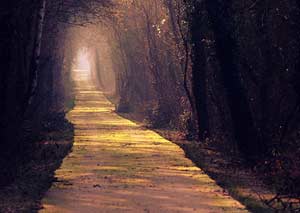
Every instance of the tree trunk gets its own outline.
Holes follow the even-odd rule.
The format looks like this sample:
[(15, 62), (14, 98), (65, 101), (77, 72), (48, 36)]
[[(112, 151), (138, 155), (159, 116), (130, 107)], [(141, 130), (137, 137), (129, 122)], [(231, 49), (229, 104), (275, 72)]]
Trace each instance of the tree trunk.
[(197, 112), (197, 116), (199, 131), (199, 140), (205, 140), (209, 135), (209, 125), (207, 105), (207, 91), (206, 78), (207, 72), (205, 65), (205, 52), (202, 40), (203, 39), (202, 24), (201, 20), (203, 18), (201, 13), (202, 9), (202, 4), (198, 2), (194, 2), (194, 7), (190, 12), (189, 17), (190, 15), (190, 26), (192, 49), (192, 87), (193, 93), (195, 97), (195, 104)]
[(231, 6), (231, 1), (206, 0), (205, 4), (216, 40), (216, 46), (217, 54), (220, 64), (223, 81), (223, 83), (226, 89), (226, 93), (231, 113), (235, 135), (239, 148), (246, 156), (251, 157), (263, 153), (263, 146), (260, 142), (257, 132), (255, 128), (250, 108), (245, 91), (241, 81), (241, 74), (235, 62), (235, 52), (237, 51), (236, 42), (233, 37), (233, 28), (234, 22), (233, 18), (230, 14), (232, 13)]
[(35, 95), (38, 83), (38, 74), (40, 58), (42, 39), (43, 31), (45, 14), (46, 12), (46, 0), (40, 0), (39, 4), (38, 13), (36, 24), (36, 33), (34, 43), (33, 54), (30, 65), (30, 81), (28, 91), (25, 99), (24, 106), (24, 113), (25, 113), (28, 107), (32, 102)]

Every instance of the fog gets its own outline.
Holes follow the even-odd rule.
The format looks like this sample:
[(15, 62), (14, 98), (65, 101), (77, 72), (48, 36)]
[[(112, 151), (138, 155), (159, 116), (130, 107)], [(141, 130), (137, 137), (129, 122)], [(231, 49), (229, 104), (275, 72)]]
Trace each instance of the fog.
[(115, 74), (116, 70), (114, 70), (112, 64), (113, 56), (110, 50), (112, 48), (109, 43), (107, 36), (106, 38), (107, 33), (101, 26), (93, 25), (89, 25), (82, 27), (71, 27), (68, 31), (67, 35), (68, 42), (65, 49), (65, 52), (72, 55), (72, 65), (71, 70), (80, 71), (84, 72), (90, 78), (92, 78), (93, 82), (100, 87), (103, 91), (112, 96), (116, 95), (115, 94), (116, 80)]
[(88, 72), (92, 71), (91, 70), (91, 55), (89, 53), (87, 48), (81, 48), (76, 52), (78, 52), (77, 55), (74, 65), (74, 69), (81, 70), (86, 70)]

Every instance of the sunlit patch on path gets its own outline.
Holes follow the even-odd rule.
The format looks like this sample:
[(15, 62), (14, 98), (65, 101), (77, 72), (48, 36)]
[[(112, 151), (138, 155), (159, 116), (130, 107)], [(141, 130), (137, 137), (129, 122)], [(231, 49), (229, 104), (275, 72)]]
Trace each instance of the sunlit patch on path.
[(82, 70), (75, 72), (76, 92), (76, 107), (68, 114), (68, 118), (75, 126), (75, 142), (71, 153), (65, 158), (61, 168), (56, 171), (57, 180), (48, 192), (43, 200), (43, 208), (40, 212), (45, 213), (94, 212), (198, 212), (209, 213), (228, 212), (232, 213), (239, 212), (247, 212), (242, 205), (229, 196), (223, 193), (222, 189), (200, 169), (184, 156), (184, 152), (176, 145), (155, 133), (119, 116), (113, 112), (113, 106), (105, 97), (102, 92), (97, 90)]

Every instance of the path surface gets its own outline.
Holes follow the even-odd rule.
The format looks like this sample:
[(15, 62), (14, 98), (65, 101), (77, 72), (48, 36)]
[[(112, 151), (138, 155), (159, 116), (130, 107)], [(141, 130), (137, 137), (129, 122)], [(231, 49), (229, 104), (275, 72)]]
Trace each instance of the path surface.
[(68, 118), (75, 126), (75, 141), (72, 151), (64, 160), (61, 168), (56, 171), (56, 176), (59, 181), (55, 182), (42, 201), (44, 208), (39, 212), (44, 213), (61, 213), (78, 212), (82, 213), (113, 212), (135, 212), (140, 213), (147, 212), (198, 212), (209, 213), (228, 212), (232, 213), (247, 212), (241, 204), (223, 193), (221, 188), (200, 169), (184, 156), (184, 152), (176, 145), (155, 133), (119, 116), (113, 112), (114, 108), (101, 92), (94, 87), (86, 74), (78, 71), (74, 73), (76, 85), (76, 107), (69, 113)]

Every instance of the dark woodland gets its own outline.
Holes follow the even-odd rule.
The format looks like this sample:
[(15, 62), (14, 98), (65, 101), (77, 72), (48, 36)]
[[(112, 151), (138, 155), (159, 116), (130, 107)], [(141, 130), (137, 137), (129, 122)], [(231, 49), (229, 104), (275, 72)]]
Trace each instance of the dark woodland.
[[(114, 106), (113, 113), (155, 132), (180, 146), (188, 157), (232, 197), (237, 200), (250, 212), (300, 212), (300, 1), (296, 0), (144, 0), (11, 0), (0, 2), (0, 207), (0, 212), (36, 212), (43, 207), (42, 199), (52, 184), (59, 182), (54, 173), (60, 166), (64, 157), (76, 152), (77, 132), (81, 130), (75, 121), (65, 118), (66, 114), (82, 110), (82, 100), (88, 100), (91, 94), (91, 84), (96, 85), (92, 89), (102, 93)], [(92, 84), (79, 83), (84, 80), (74, 80), (73, 71), (88, 68)], [(80, 90), (88, 88), (89, 94), (82, 98)], [(247, 183), (241, 186), (236, 182), (244, 179)], [(91, 106), (85, 106), (84, 113), (91, 110)], [(101, 183), (94, 183), (93, 188), (100, 188)], [(22, 196), (29, 200), (25, 205)], [(169, 212), (152, 207), (159, 212)], [(107, 133), (98, 131), (99, 136)], [(256, 181), (260, 183), (258, 191)], [(245, 188), (245, 193), (239, 188)]]

